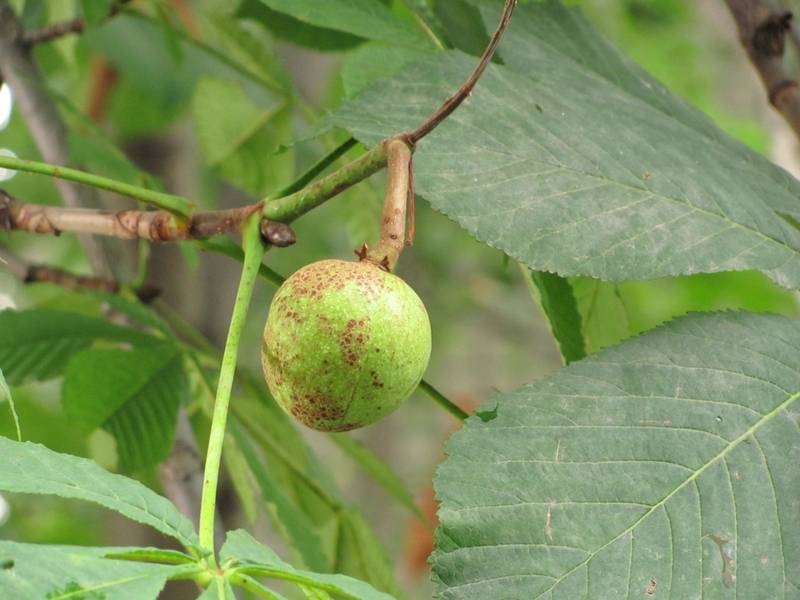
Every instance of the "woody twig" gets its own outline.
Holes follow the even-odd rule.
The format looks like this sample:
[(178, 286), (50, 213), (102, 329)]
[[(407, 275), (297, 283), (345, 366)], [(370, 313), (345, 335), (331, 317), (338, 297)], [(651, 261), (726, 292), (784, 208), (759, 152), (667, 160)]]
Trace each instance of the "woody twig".
[[(186, 217), (164, 210), (145, 211), (141, 210), (128, 210), (116, 212), (89, 209), (57, 207), (23, 203), (0, 189), (0, 230), (17, 230), (35, 233), (59, 235), (63, 232), (84, 232), (126, 239), (144, 239), (152, 242), (205, 239), (217, 235), (239, 232), (241, 223), (250, 216), (262, 210), (262, 203), (234, 209), (210, 211), (197, 211)], [(264, 219), (261, 226), (262, 235), (271, 244), (278, 247), (287, 247), (297, 240), (289, 225)]]
[(792, 13), (785, 10), (781, 10), (762, 0), (725, 0), (738, 28), (740, 41), (763, 82), (770, 102), (792, 128), (797, 136), (800, 137), (800, 87), (795, 77), (787, 70), (784, 59), (787, 33), (792, 29)]

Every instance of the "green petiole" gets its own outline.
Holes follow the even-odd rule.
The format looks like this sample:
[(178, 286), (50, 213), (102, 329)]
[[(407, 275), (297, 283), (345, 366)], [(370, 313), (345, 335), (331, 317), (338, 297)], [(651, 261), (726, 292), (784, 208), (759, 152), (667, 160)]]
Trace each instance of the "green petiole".
[(244, 225), (242, 233), (244, 252), (244, 264), (232, 315), (221, 366), (213, 414), (205, 466), (199, 525), (199, 538), (202, 548), (214, 551), (214, 523), (219, 472), (227, 418), (239, 347), (255, 282), (258, 275), (264, 248), (259, 229), (260, 215), (254, 215)]
[(196, 207), (194, 203), (185, 198), (136, 186), (75, 169), (22, 159), (0, 156), (0, 168), (49, 176), (91, 186), (144, 202), (148, 204), (175, 214), (188, 217), (193, 213)]

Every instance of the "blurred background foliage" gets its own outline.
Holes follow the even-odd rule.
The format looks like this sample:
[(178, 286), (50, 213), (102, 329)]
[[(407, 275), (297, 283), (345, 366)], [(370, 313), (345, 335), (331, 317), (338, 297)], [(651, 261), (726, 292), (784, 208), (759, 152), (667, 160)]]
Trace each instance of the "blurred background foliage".
[[(366, 40), (352, 33), (314, 27), (274, 10), (259, 0), (147, 0), (147, 17), (124, 15), (103, 23), (89, 23), (88, 32), (35, 46), (35, 57), (68, 125), (72, 161), (102, 175), (178, 193), (206, 209), (245, 204), (282, 187), (345, 138), (336, 132), (314, 139), (302, 138), (309, 125), (346, 96), (356, 95), (374, 76), (385, 76), (408, 61), (436, 49), (422, 42), (411, 48)], [(477, 242), (418, 197), (414, 245), (405, 251), (397, 270), (421, 296), (431, 316), (435, 347), (426, 379), (469, 411), (498, 391), (510, 391), (561, 366), (561, 360), (520, 269), (497, 251)], [(729, 133), (792, 171), (797, 152), (779, 118), (772, 113), (738, 43), (735, 27), (722, 0), (582, 0), (577, 3), (604, 34), (677, 93), (704, 111)], [(740, 308), (798, 316), (798, 298), (755, 272), (703, 275), (618, 284), (572, 279), (592, 352), (687, 312)], [(144, 246), (127, 244), (132, 275), (162, 291), (159, 299), (219, 347), (223, 343), (240, 268), (236, 262), (183, 244)], [(433, 539), (324, 436), (303, 431), (354, 504), (360, 507), (387, 545), (409, 597), (427, 598), (432, 591), (425, 562)], [(298, 244), (268, 253), (265, 262), (284, 276), (310, 262), (328, 257), (350, 258), (355, 247), (376, 241), (383, 180), (376, 175), (295, 222)], [(392, 465), (428, 514), (434, 511), (429, 486), (448, 432), (456, 423), (419, 392), (401, 410), (356, 435)], [(52, 498), (6, 497), (12, 509), (0, 527), (0, 537), (27, 541), (92, 544), (132, 542), (130, 533), (108, 514), (82, 504)], [(40, 441), (57, 450), (91, 457), (114, 469), (114, 441), (101, 431), (85, 438), (68, 424), (60, 407), (58, 382), (14, 388), (24, 439)], [(88, 275), (88, 266), (74, 236), (53, 237), (0, 233), (1, 246), (25, 260)], [(443, 39), (469, 54), (481, 54), (487, 39), (474, 7), (465, 0), (417, 0), (430, 8), (445, 28)], [(23, 284), (0, 266), (0, 306), (82, 309), (86, 297), (46, 284)], [(88, 4), (73, 0), (15, 0), (12, 4), (28, 29), (73, 18)], [(274, 288), (259, 282), (240, 356), (243, 366), (259, 374), (260, 335)], [(1, 185), (13, 195), (29, 202), (56, 204), (60, 202), (51, 180), (19, 174)], [(40, 158), (18, 109), (0, 135), (0, 146), (28, 159)], [(384, 0), (385, 6), (417, 28), (404, 0)], [(0, 411), (0, 434), (14, 438), (13, 424), (6, 409)], [(230, 522), (244, 521), (239, 505), (230, 501)], [(117, 198), (103, 197), (110, 207), (128, 206)], [(138, 476), (157, 486), (153, 472)], [(270, 536), (262, 515), (261, 534)]]

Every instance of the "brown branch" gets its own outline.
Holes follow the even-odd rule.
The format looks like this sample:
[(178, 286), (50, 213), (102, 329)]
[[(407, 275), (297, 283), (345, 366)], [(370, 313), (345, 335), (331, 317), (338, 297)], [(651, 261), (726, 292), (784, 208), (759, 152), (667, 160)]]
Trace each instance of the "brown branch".
[[(24, 283), (52, 283), (70, 291), (74, 291), (82, 289), (117, 294), (121, 287), (119, 282), (93, 277), (80, 276), (59, 268), (34, 264), (28, 262), (7, 251), (0, 245), (0, 268), (7, 270)], [(134, 290), (136, 295), (143, 303), (147, 304), (151, 302), (162, 293), (159, 289), (150, 285), (145, 285)]]
[(90, 277), (77, 276), (64, 270), (47, 266), (42, 266), (30, 265), (25, 275), (22, 279), (24, 283), (44, 282), (52, 283), (71, 291), (82, 289), (112, 293), (118, 293), (120, 285), (117, 282)]
[(21, 35), (20, 40), (23, 44), (30, 46), (38, 43), (42, 43), (51, 41), (72, 33), (82, 33), (85, 29), (85, 22), (83, 18), (77, 18), (72, 20), (49, 25), (33, 30), (28, 30)]
[[(82, 232), (127, 239), (143, 239), (155, 242), (202, 239), (222, 234), (238, 233), (243, 222), (252, 215), (262, 210), (262, 203), (233, 209), (209, 211), (197, 211), (186, 219), (164, 210), (147, 211), (137, 210), (127, 210), (118, 212), (89, 209), (57, 207), (23, 203), (0, 189), (0, 230), (18, 230), (34, 233), (59, 235), (63, 232)], [(297, 241), (289, 225), (263, 219), (261, 226), (262, 234), (267, 242), (277, 247), (286, 247)]]
[(445, 101), (436, 112), (419, 127), (407, 136), (413, 145), (427, 135), (453, 112), (454, 112), (465, 99), (470, 96), (478, 80), (489, 63), (509, 22), (516, 4), (516, 0), (506, 0), (501, 20), (477, 66), (463, 86), (452, 96)]
[[(25, 31), (20, 37), (20, 42), (27, 46), (31, 46), (35, 44), (48, 42), (73, 33), (83, 33), (87, 27), (84, 18), (79, 17), (68, 21), (51, 24), (37, 29)], [(116, 15), (124, 5), (131, 0), (119, 0), (116, 4), (112, 5), (107, 15), (104, 20)]]
[(800, 138), (800, 88), (797, 81), (788, 71), (784, 63), (784, 56), (787, 32), (791, 30), (792, 13), (781, 10), (762, 0), (725, 0), (738, 28), (740, 41), (757, 71), (765, 87), (769, 101), (794, 130), (796, 135)]

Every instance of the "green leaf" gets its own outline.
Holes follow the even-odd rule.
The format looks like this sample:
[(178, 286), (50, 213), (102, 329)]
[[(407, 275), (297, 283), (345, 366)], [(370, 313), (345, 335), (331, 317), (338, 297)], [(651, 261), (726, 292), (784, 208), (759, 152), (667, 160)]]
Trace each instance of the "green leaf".
[(420, 49), (430, 49), (434, 47), (432, 39), (422, 35), (420, 31), (395, 16), (389, 7), (374, 0), (261, 0), (262, 3), (271, 9), (291, 16), (299, 21), (318, 27), (336, 30), (367, 39), (379, 41), (401, 46)]
[(545, 315), (566, 364), (582, 359), (586, 356), (585, 343), (582, 331), (582, 320), (578, 310), (576, 301), (570, 282), (556, 274), (537, 271), (529, 271), (523, 267), (523, 271), (535, 300)]
[(253, 388), (263, 395), (257, 400), (242, 398), (232, 404), (231, 411), (265, 454), (272, 474), (291, 495), (297, 505), (302, 507), (307, 514), (313, 515), (320, 503), (337, 511), (344, 505), (344, 498), (330, 475), (282, 409), (259, 387)]
[(402, 596), (394, 575), (393, 567), (375, 533), (358, 512), (347, 509), (340, 490), (284, 412), (269, 398), (263, 397), (258, 401), (239, 399), (231, 405), (237, 419), (264, 453), (269, 465), (269, 473), (315, 525), (317, 535), (323, 542), (323, 547), (333, 558), (332, 570), (365, 580), (373, 585), (398, 597)]
[[(489, 65), (471, 98), (419, 145), (414, 159), (416, 191), (478, 239), (509, 254), (535, 270), (619, 281), (672, 275), (731, 270), (761, 270), (783, 286), (800, 288), (800, 233), (780, 216), (800, 213), (800, 182), (724, 133), (696, 109), (674, 95), (613, 48), (576, 11), (551, 1), (519, 6), (500, 46), (505, 65)], [(390, 80), (378, 82), (322, 122), (341, 126), (370, 146), (391, 135), (417, 127), (464, 82), (475, 66), (475, 59), (456, 52), (446, 52), (412, 65)], [(486, 22), (497, 23), (497, 6), (491, 6)]]
[(164, 565), (104, 558), (109, 552), (116, 552), (118, 548), (99, 548), (26, 544), (2, 540), (0, 544), (0, 587), (3, 591), (3, 597), (12, 600), (44, 599), (59, 600), (155, 600), (169, 578), (177, 576), (187, 571), (187, 566)]
[(195, 126), (206, 163), (212, 166), (219, 164), (234, 153), (239, 147), (269, 120), (278, 106), (277, 102), (267, 107), (257, 107), (245, 93), (241, 85), (217, 78), (203, 77), (197, 83), (193, 96), (192, 107)]
[(97, 25), (108, 16), (110, 9), (110, 0), (81, 0), (81, 5), (85, 23), (87, 28), (91, 28)]
[(243, 0), (238, 12), (237, 16), (242, 18), (255, 20), (267, 28), (278, 39), (288, 41), (297, 46), (307, 47), (320, 51), (340, 51), (352, 48), (363, 42), (363, 38), (329, 28), (311, 25), (286, 14), (272, 10), (259, 0)]
[(174, 7), (164, 2), (156, 2), (156, 17), (161, 31), (163, 44), (173, 61), (177, 64), (182, 63), (185, 56), (181, 44), (181, 40), (176, 27), (181, 28), (181, 21)]
[[(280, 85), (255, 75), (236, 62), (237, 55), (230, 59), (226, 53), (193, 41), (182, 33), (176, 32), (184, 58), (179, 66), (171, 57), (163, 44), (162, 34), (157, 24), (149, 21), (131, 10), (115, 16), (87, 34), (82, 40), (90, 49), (103, 54), (124, 76), (120, 82), (119, 98), (111, 108), (117, 127), (136, 134), (165, 126), (190, 106), (196, 84), (201, 77), (213, 77), (239, 84), (257, 106), (269, 106), (285, 96), (285, 92)], [(148, 121), (144, 126), (139, 123), (143, 118)]]
[(354, 98), (375, 81), (391, 77), (407, 64), (429, 57), (430, 53), (412, 49), (392, 47), (388, 47), (384, 45), (370, 44), (352, 53), (345, 62), (341, 75), (345, 93), (348, 98)]
[[(276, 90), (290, 90), (293, 84), (291, 80), (275, 50), (275, 44), (268, 35), (250, 22), (219, 16), (208, 16), (208, 22), (214, 34), (224, 49), (226, 56), (259, 80), (264, 82), (268, 88)], [(260, 2), (253, 0), (260, 6)]]
[(120, 469), (127, 472), (147, 469), (167, 459), (172, 444), (179, 406), (188, 396), (188, 383), (182, 367), (182, 355), (176, 346), (168, 345), (147, 348), (87, 350), (75, 356), (66, 367), (61, 399), (69, 419), (87, 433), (101, 426), (112, 434), (117, 441)]
[(70, 163), (81, 165), (83, 169), (87, 169), (97, 174), (135, 185), (141, 185), (146, 175), (132, 163), (125, 154), (106, 138), (100, 137), (97, 132), (91, 132), (95, 135), (70, 131), (67, 139), (69, 146), (70, 153), (69, 157)]
[(332, 600), (332, 598), (326, 591), (316, 588), (312, 588), (308, 586), (299, 585), (300, 588), (305, 595), (308, 600)]
[(21, 431), (19, 421), (19, 419), (11, 392), (2, 370), (0, 368), (0, 389), (4, 394), (5, 399), (8, 401), (10, 410), (14, 421), (18, 441), (22, 441)]
[(336, 541), (336, 554), (335, 571), (348, 574), (362, 580), (400, 600), (405, 598), (394, 574), (394, 566), (388, 556), (385, 548), (373, 529), (360, 512), (355, 510), (345, 510), (338, 515), (338, 537)]
[(448, 458), (435, 481), (441, 520), (433, 566), (441, 598), (549, 598), (642, 597), (655, 584), (657, 597), (750, 598), (795, 598), (800, 581), (800, 485), (795, 474), (800, 458), (800, 323), (778, 316), (738, 312), (690, 315), (573, 364), (514, 393), (498, 395), (489, 402), (498, 404), (498, 417), (487, 423), (471, 418), (447, 445)]
[(164, 564), (171, 565), (185, 565), (189, 564), (193, 565), (197, 562), (195, 558), (179, 551), (159, 548), (149, 548), (114, 548), (112, 551), (105, 554), (106, 558)]
[(9, 492), (52, 495), (89, 501), (113, 510), (135, 521), (149, 525), (168, 536), (173, 537), (187, 548), (198, 548), (199, 541), (191, 523), (173, 504), (138, 482), (125, 477), (107, 472), (91, 460), (54, 452), (41, 445), (29, 442), (21, 443), (0, 437), (0, 489)]
[(313, 571), (326, 572), (331, 571), (330, 562), (323, 551), (323, 545), (315, 530), (314, 524), (304, 512), (298, 508), (265, 466), (258, 456), (238, 423), (232, 420), (230, 430), (236, 442), (236, 448), (243, 456), (258, 485), (274, 526), (288, 544), (297, 551), (305, 566)]
[(274, 115), (259, 129), (239, 146), (236, 152), (223, 161), (218, 167), (219, 174), (249, 193), (256, 195), (263, 195), (281, 188), (290, 182), (294, 174), (294, 152), (290, 150), (276, 154), (276, 148), (285, 143), (289, 143), (292, 133), (292, 111), (284, 107)]
[(394, 472), (391, 466), (371, 449), (357, 440), (348, 433), (330, 434), (329, 437), (335, 444), (373, 479), (382, 486), (398, 502), (426, 526), (428, 522), (416, 505), (413, 497), (402, 480)]
[(628, 312), (627, 308), (621, 297), (618, 284), (583, 277), (569, 279), (573, 290), (583, 322), (583, 336), (586, 342), (587, 351), (591, 353), (624, 340), (632, 334)]
[(96, 291), (89, 291), (91, 295), (96, 297), (106, 304), (114, 310), (122, 313), (141, 324), (151, 328), (169, 338), (173, 337), (170, 327), (157, 313), (152, 307), (136, 299), (130, 298), (122, 293), (111, 293)]
[(112, 324), (102, 319), (70, 312), (47, 310), (35, 310), (17, 311), (8, 309), (0, 312), (0, 366), (10, 384), (15, 385), (29, 379), (43, 381), (60, 375), (71, 357), (90, 346), (94, 340), (99, 339), (130, 343), (136, 345), (151, 345), (159, 342), (156, 338), (137, 331)]
[(311, 587), (334, 593), (344, 598), (356, 600), (394, 600), (392, 597), (376, 590), (366, 583), (343, 575), (320, 574), (296, 569), (279, 558), (271, 549), (255, 540), (250, 534), (243, 530), (237, 530), (229, 532), (220, 552), (220, 561), (233, 561), (238, 571), (245, 573), (254, 574), (296, 582)]
[(446, 2), (437, 2), (434, 6), (435, 12), (454, 48), (475, 56), (481, 56), (489, 43), (490, 38), (486, 31), (482, 17), (479, 10), (464, 0), (450, 0)]

